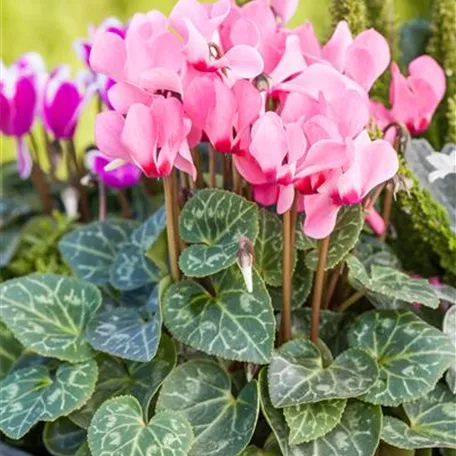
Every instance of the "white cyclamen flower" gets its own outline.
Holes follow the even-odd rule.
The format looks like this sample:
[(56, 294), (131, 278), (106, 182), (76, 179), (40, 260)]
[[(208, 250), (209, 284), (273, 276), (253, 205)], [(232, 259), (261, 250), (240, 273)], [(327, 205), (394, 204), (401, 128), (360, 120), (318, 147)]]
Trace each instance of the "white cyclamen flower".
[(447, 153), (435, 152), (431, 153), (427, 158), (428, 162), (436, 169), (429, 174), (429, 182), (433, 183), (435, 180), (443, 178), (450, 174), (456, 174), (456, 146), (448, 155)]

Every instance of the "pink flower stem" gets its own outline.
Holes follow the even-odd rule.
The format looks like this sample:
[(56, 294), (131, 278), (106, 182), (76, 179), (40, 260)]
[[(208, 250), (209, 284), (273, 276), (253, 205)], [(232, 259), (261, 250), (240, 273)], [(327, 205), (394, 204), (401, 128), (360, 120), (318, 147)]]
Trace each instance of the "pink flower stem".
[(191, 151), (192, 155), (192, 158), (195, 165), (197, 171), (196, 186), (198, 188), (204, 188), (205, 186), (203, 175), (201, 159), (199, 152), (195, 146)]
[(291, 229), (292, 209), (283, 214), (282, 227), (283, 231), (283, 279), (282, 284), (283, 288), (282, 293), (282, 305), (281, 328), (281, 335), (280, 340), (282, 344), (292, 339), (291, 314), (292, 271), (292, 247), (291, 243), (292, 239), (291, 234)]
[(232, 168), (233, 184), (233, 188), (234, 192), (240, 195), (242, 194), (242, 182), (241, 177), (235, 166), (234, 160), (230, 160), (232, 161)]
[(172, 175), (163, 177), (163, 181), (165, 198), (165, 203), (167, 219), (167, 228), (168, 252), (172, 278), (175, 283), (180, 280), (180, 273), (178, 265), (178, 248), (176, 216), (175, 206), (177, 205), (176, 201), (177, 201), (176, 195), (174, 192), (173, 177)]
[(329, 280), (325, 297), (323, 304), (323, 309), (328, 309), (340, 278), (342, 274), (344, 269), (345, 263), (342, 262), (333, 269)]
[(390, 224), (390, 220), (392, 208), (393, 198), (393, 189), (392, 184), (387, 184), (383, 202), (383, 209), (382, 216), (384, 220), (385, 224), (385, 228), (383, 232), (379, 238), (381, 241), (385, 241), (387, 236), (389, 224)]
[(104, 184), (101, 179), (98, 179), (99, 201), (99, 221), (103, 222), (106, 220), (107, 208), (106, 192), (106, 188)]
[(212, 145), (210, 143), (209, 145), (209, 185), (212, 189), (216, 187), (216, 153)]
[(310, 337), (312, 342), (316, 343), (318, 340), (319, 330), (320, 310), (323, 292), (325, 273), (326, 260), (329, 247), (329, 235), (326, 238), (322, 239), (319, 249), (319, 256), (316, 274), (315, 273), (315, 278), (312, 299), (311, 333)]
[(127, 219), (131, 218), (131, 212), (128, 198), (124, 190), (119, 190), (117, 194), (117, 196), (121, 212), (122, 217)]
[(341, 312), (346, 311), (346, 310), (360, 299), (365, 296), (366, 292), (366, 290), (365, 289), (361, 289), (356, 292), (346, 300), (341, 303), (339, 307), (339, 311)]
[(231, 155), (226, 153), (222, 155), (223, 167), (223, 188), (226, 190), (233, 190), (233, 181), (231, 161)]

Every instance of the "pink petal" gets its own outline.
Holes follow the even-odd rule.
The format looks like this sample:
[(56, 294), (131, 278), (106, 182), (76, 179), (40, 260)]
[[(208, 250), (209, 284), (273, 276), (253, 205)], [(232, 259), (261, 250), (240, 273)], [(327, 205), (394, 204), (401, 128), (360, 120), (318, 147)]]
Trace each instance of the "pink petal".
[(300, 46), (303, 54), (306, 58), (310, 57), (312, 60), (314, 59), (318, 60), (321, 59), (321, 48), (320, 43), (314, 31), (313, 26), (310, 22), (307, 22), (293, 31), (299, 37), (300, 41)]
[(120, 38), (117, 34), (100, 30), (96, 35), (90, 54), (90, 65), (93, 70), (98, 73), (101, 73), (117, 81), (121, 81), (124, 76), (124, 68), (126, 60), (126, 48), (124, 40)]
[(124, 127), (121, 136), (122, 143), (127, 147), (130, 152), (130, 157), (135, 164), (143, 170), (144, 174), (149, 177), (157, 177), (156, 160), (156, 155), (158, 136), (157, 127), (148, 107), (140, 104), (134, 104), (130, 108), (126, 118)]
[(293, 185), (289, 185), (283, 186), (282, 184), (279, 188), (279, 193), (277, 201), (277, 212), (279, 215), (283, 214), (289, 210), (290, 210), (293, 204), (294, 199), (295, 195), (295, 190)]
[(278, 115), (274, 112), (266, 112), (262, 117), (255, 122), (252, 129), (252, 138), (250, 146), (250, 153), (255, 158), (265, 175), (267, 180), (276, 178), (278, 170), (287, 154), (286, 139), (285, 133), (282, 121)]
[(206, 121), (209, 117), (215, 108), (216, 98), (214, 84), (213, 80), (211, 76), (198, 76), (191, 81), (186, 89), (185, 89), (183, 101), (185, 111), (190, 118), (193, 125), (201, 129), (204, 129)]
[(386, 226), (384, 220), (380, 214), (374, 209), (370, 209), (372, 210), (366, 215), (366, 221), (369, 225), (374, 231), (377, 235), (381, 235), (385, 232)]
[(264, 65), (262, 57), (255, 48), (245, 45), (236, 45), (227, 51), (224, 56), (213, 63), (213, 66), (217, 68), (228, 68), (232, 71), (234, 76), (240, 78), (245, 78), (249, 79), (257, 76), (263, 71)]
[(137, 87), (127, 83), (117, 83), (110, 88), (108, 92), (108, 98), (113, 108), (121, 114), (126, 114), (131, 105), (137, 103), (149, 105), (151, 103), (152, 97), (150, 94), (146, 93)]
[(279, 191), (279, 186), (275, 184), (264, 184), (266, 185), (253, 186), (253, 196), (256, 202), (264, 206), (270, 206), (276, 203), (278, 197)]
[(370, 103), (370, 113), (374, 118), (377, 123), (378, 127), (382, 130), (393, 121), (390, 111), (380, 102), (372, 101)]
[(248, 182), (255, 185), (260, 185), (265, 184), (266, 180), (262, 170), (254, 158), (248, 153), (240, 154), (233, 155), (233, 160), (235, 164), (236, 168), (243, 178)]
[(104, 111), (96, 116), (95, 123), (95, 142), (99, 150), (104, 154), (113, 159), (121, 159), (127, 161), (131, 161), (129, 157), (129, 150), (121, 143), (121, 136), (125, 121), (124, 120), (123, 116), (115, 111)]
[(308, 142), (312, 145), (324, 140), (340, 140), (341, 138), (337, 124), (329, 118), (325, 116), (321, 115), (316, 115), (304, 123), (304, 131), (307, 138)]
[(283, 24), (287, 23), (291, 19), (295, 12), (297, 8), (299, 0), (273, 0), (269, 3), (273, 9), (275, 13), (279, 15), (281, 19)]
[(368, 91), (379, 76), (385, 71), (389, 64), (391, 57), (388, 43), (382, 35), (373, 29), (369, 29), (359, 34), (347, 50), (345, 66), (345, 73), (356, 81)]
[(182, 95), (183, 91), (181, 77), (175, 71), (164, 68), (152, 68), (141, 73), (139, 80), (140, 87), (151, 93), (153, 93), (159, 90), (168, 90)]
[(237, 136), (241, 135), (259, 116), (263, 102), (260, 92), (248, 81), (244, 80), (240, 80), (235, 83), (232, 89), (236, 102), (237, 108), (237, 119), (235, 127)]
[(296, 123), (292, 124), (288, 124), (286, 130), (286, 136), (288, 151), (288, 163), (294, 163), (304, 156), (306, 152), (308, 144), (302, 127), (299, 124)]
[(427, 55), (423, 55), (412, 61), (409, 65), (409, 74), (420, 78), (428, 82), (433, 87), (436, 96), (439, 101), (443, 98), (446, 88), (446, 80), (444, 72), (440, 65), (431, 57)]
[(280, 61), (274, 70), (268, 75), (272, 78), (274, 86), (284, 81), (289, 78), (298, 74), (307, 66), (302, 55), (299, 38), (292, 35), (287, 38), (285, 51)]
[(197, 171), (195, 165), (194, 167), (192, 156), (190, 151), (188, 141), (183, 141), (179, 149), (178, 154), (175, 159), (174, 164), (176, 168), (188, 174), (192, 177), (193, 181), (195, 181), (197, 176)]
[(187, 34), (188, 38), (184, 48), (188, 62), (195, 66), (198, 70), (203, 71), (207, 71), (209, 64), (208, 62), (209, 58), (209, 50), (208, 43), (204, 35), (200, 33), (193, 23), (188, 20), (184, 20), (188, 30)]
[(283, 106), (281, 113), (282, 120), (286, 123), (292, 123), (296, 122), (302, 118), (307, 119), (321, 112), (320, 111), (319, 101), (306, 94), (294, 92), (288, 94)]
[(347, 21), (340, 21), (338, 24), (331, 38), (322, 49), (322, 54), (323, 58), (332, 64), (338, 71), (343, 71), (345, 67), (346, 52), (353, 40)]
[(304, 207), (306, 216), (304, 223), (304, 232), (306, 235), (316, 239), (322, 239), (330, 235), (336, 224), (337, 216), (340, 206), (334, 204), (329, 194), (317, 194), (313, 195), (308, 195), (304, 197)]

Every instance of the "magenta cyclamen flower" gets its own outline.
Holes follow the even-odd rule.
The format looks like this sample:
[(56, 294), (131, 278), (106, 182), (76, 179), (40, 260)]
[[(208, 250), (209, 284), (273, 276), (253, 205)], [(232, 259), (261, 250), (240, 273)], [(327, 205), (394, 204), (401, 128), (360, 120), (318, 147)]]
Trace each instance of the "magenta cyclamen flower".
[(396, 63), (391, 64), (392, 80), (390, 88), (390, 102), (392, 107), (389, 111), (379, 102), (371, 102), (371, 110), (380, 127), (385, 128), (390, 122), (399, 122), (404, 124), (412, 134), (419, 134), (427, 129), (438, 106), (444, 95), (446, 88), (446, 83), (444, 71), (432, 57), (424, 55), (414, 60), (409, 64), (409, 76), (405, 77), (401, 73)]
[(69, 68), (65, 66), (60, 66), (53, 70), (49, 76), (45, 84), (41, 110), (45, 127), (56, 139), (71, 139), (74, 135), (79, 118), (85, 106), (94, 92), (94, 85), (89, 85), (84, 92), (79, 88), (77, 83), (69, 78)]
[(44, 64), (40, 56), (35, 53), (30, 53), (24, 55), (8, 68), (5, 68), (1, 63), (0, 96), (0, 131), (7, 136), (11, 136), (16, 137), (18, 166), (20, 177), (25, 178), (29, 176), (32, 168), (32, 161), (25, 138), (26, 135), (31, 131), (37, 110), (42, 84), (44, 73)]
[(104, 168), (111, 162), (111, 158), (103, 154), (98, 149), (94, 149), (87, 152), (85, 158), (86, 167), (94, 174), (98, 176), (105, 186), (114, 189), (122, 189), (134, 186), (139, 182), (142, 173), (140, 169), (133, 164), (127, 163), (112, 170), (108, 171)]

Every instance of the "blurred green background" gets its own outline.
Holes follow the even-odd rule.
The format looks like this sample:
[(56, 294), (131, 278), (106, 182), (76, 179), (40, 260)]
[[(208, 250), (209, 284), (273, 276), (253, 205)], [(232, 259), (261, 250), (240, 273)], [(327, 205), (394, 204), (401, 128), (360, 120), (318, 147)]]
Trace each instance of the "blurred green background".
[[(21, 54), (28, 51), (36, 51), (43, 55), (49, 68), (62, 63), (72, 64), (75, 73), (81, 66), (73, 51), (72, 44), (74, 39), (87, 36), (87, 24), (97, 24), (107, 16), (115, 16), (122, 20), (126, 20), (136, 12), (145, 12), (156, 8), (168, 14), (174, 4), (174, 0), (0, 0), (1, 8), (1, 58), (7, 65), (11, 63)], [(298, 11), (290, 25), (295, 26), (306, 20), (311, 21), (320, 37), (324, 38), (329, 34), (330, 20), (328, 10), (328, 0), (300, 0)], [(406, 20), (410, 18), (429, 16), (429, 12), (431, 0), (395, 0), (397, 21)], [(77, 143), (84, 144), (91, 140), (93, 120), (96, 107), (90, 106), (78, 130)], [(12, 140), (1, 138), (1, 157), (4, 161), (13, 154)]]

